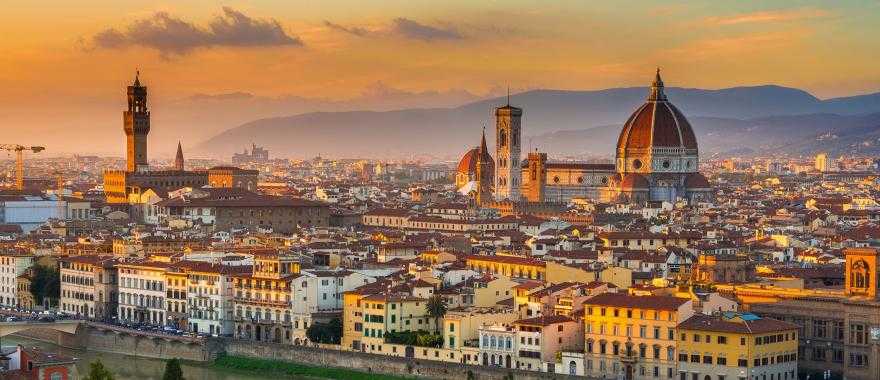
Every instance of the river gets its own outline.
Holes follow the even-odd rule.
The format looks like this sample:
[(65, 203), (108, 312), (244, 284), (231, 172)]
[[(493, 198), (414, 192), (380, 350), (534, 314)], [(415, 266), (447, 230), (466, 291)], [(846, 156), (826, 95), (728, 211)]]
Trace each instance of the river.
[[(136, 357), (117, 354), (82, 350), (73, 350), (46, 343), (14, 336), (4, 336), (2, 340), (2, 346), (6, 347), (20, 344), (26, 347), (38, 347), (46, 351), (55, 352), (76, 358), (76, 365), (79, 379), (88, 374), (90, 364), (98, 359), (111, 371), (117, 380), (160, 380), (164, 372), (165, 360)], [(215, 368), (207, 364), (181, 362), (184, 377), (188, 380), (277, 380), (279, 376), (260, 376), (249, 372)], [(306, 379), (299, 377), (283, 376), (292, 379)]]

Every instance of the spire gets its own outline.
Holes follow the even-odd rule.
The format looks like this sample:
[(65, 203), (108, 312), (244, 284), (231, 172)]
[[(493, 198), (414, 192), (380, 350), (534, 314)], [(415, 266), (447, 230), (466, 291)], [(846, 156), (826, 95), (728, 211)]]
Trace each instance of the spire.
[(510, 88), (508, 85), (507, 90), (507, 105), (509, 108), (510, 104)]
[(181, 144), (179, 141), (178, 144), (175, 161), (174, 166), (174, 170), (183, 171), (184, 169), (184, 158)]
[(660, 68), (658, 67), (656, 71), (654, 82), (652, 83), (650, 92), (647, 101), (666, 101), (667, 99), (664, 92), (664, 84), (661, 78), (660, 73)]
[(139, 81), (139, 70), (136, 70), (136, 76), (135, 80), (133, 84), (134, 87), (141, 87), (141, 85)]
[(479, 149), (480, 157), (487, 152), (488, 152), (487, 147), (485, 136), (485, 124), (482, 129), (482, 134), (480, 147)]

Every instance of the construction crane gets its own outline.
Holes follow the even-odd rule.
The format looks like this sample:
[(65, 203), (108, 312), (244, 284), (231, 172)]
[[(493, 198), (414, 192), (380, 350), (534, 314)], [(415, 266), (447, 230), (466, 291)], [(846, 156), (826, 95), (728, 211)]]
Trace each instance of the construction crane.
[(0, 144), (0, 149), (12, 152), (16, 152), (16, 188), (19, 190), (23, 190), (24, 186), (24, 175), (23, 152), (28, 149), (34, 153), (38, 153), (46, 149), (45, 147), (39, 146), (32, 146), (28, 147), (17, 144)]

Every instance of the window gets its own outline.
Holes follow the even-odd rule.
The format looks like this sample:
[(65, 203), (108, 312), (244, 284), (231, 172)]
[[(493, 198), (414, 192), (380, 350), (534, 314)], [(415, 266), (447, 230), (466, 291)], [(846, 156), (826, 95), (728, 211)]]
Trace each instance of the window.
[(723, 336), (718, 336), (717, 339), (717, 343), (720, 344), (727, 344), (727, 337)]
[(866, 354), (856, 353), (850, 353), (850, 360), (849, 367), (864, 367), (868, 365), (868, 358)]
[(868, 340), (867, 339), (867, 330), (863, 324), (850, 324), (850, 343), (857, 344), (867, 344)]

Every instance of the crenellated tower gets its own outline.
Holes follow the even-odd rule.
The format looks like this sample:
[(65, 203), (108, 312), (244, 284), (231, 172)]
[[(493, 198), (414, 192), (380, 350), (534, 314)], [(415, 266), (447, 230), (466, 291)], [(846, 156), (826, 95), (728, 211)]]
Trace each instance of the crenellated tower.
[(127, 163), (126, 170), (129, 172), (136, 172), (145, 171), (149, 169), (147, 153), (147, 137), (150, 130), (150, 113), (147, 106), (147, 88), (139, 83), (139, 73), (138, 73), (133, 84), (127, 87), (127, 94), (128, 108), (124, 113), (124, 129), (127, 140)]

